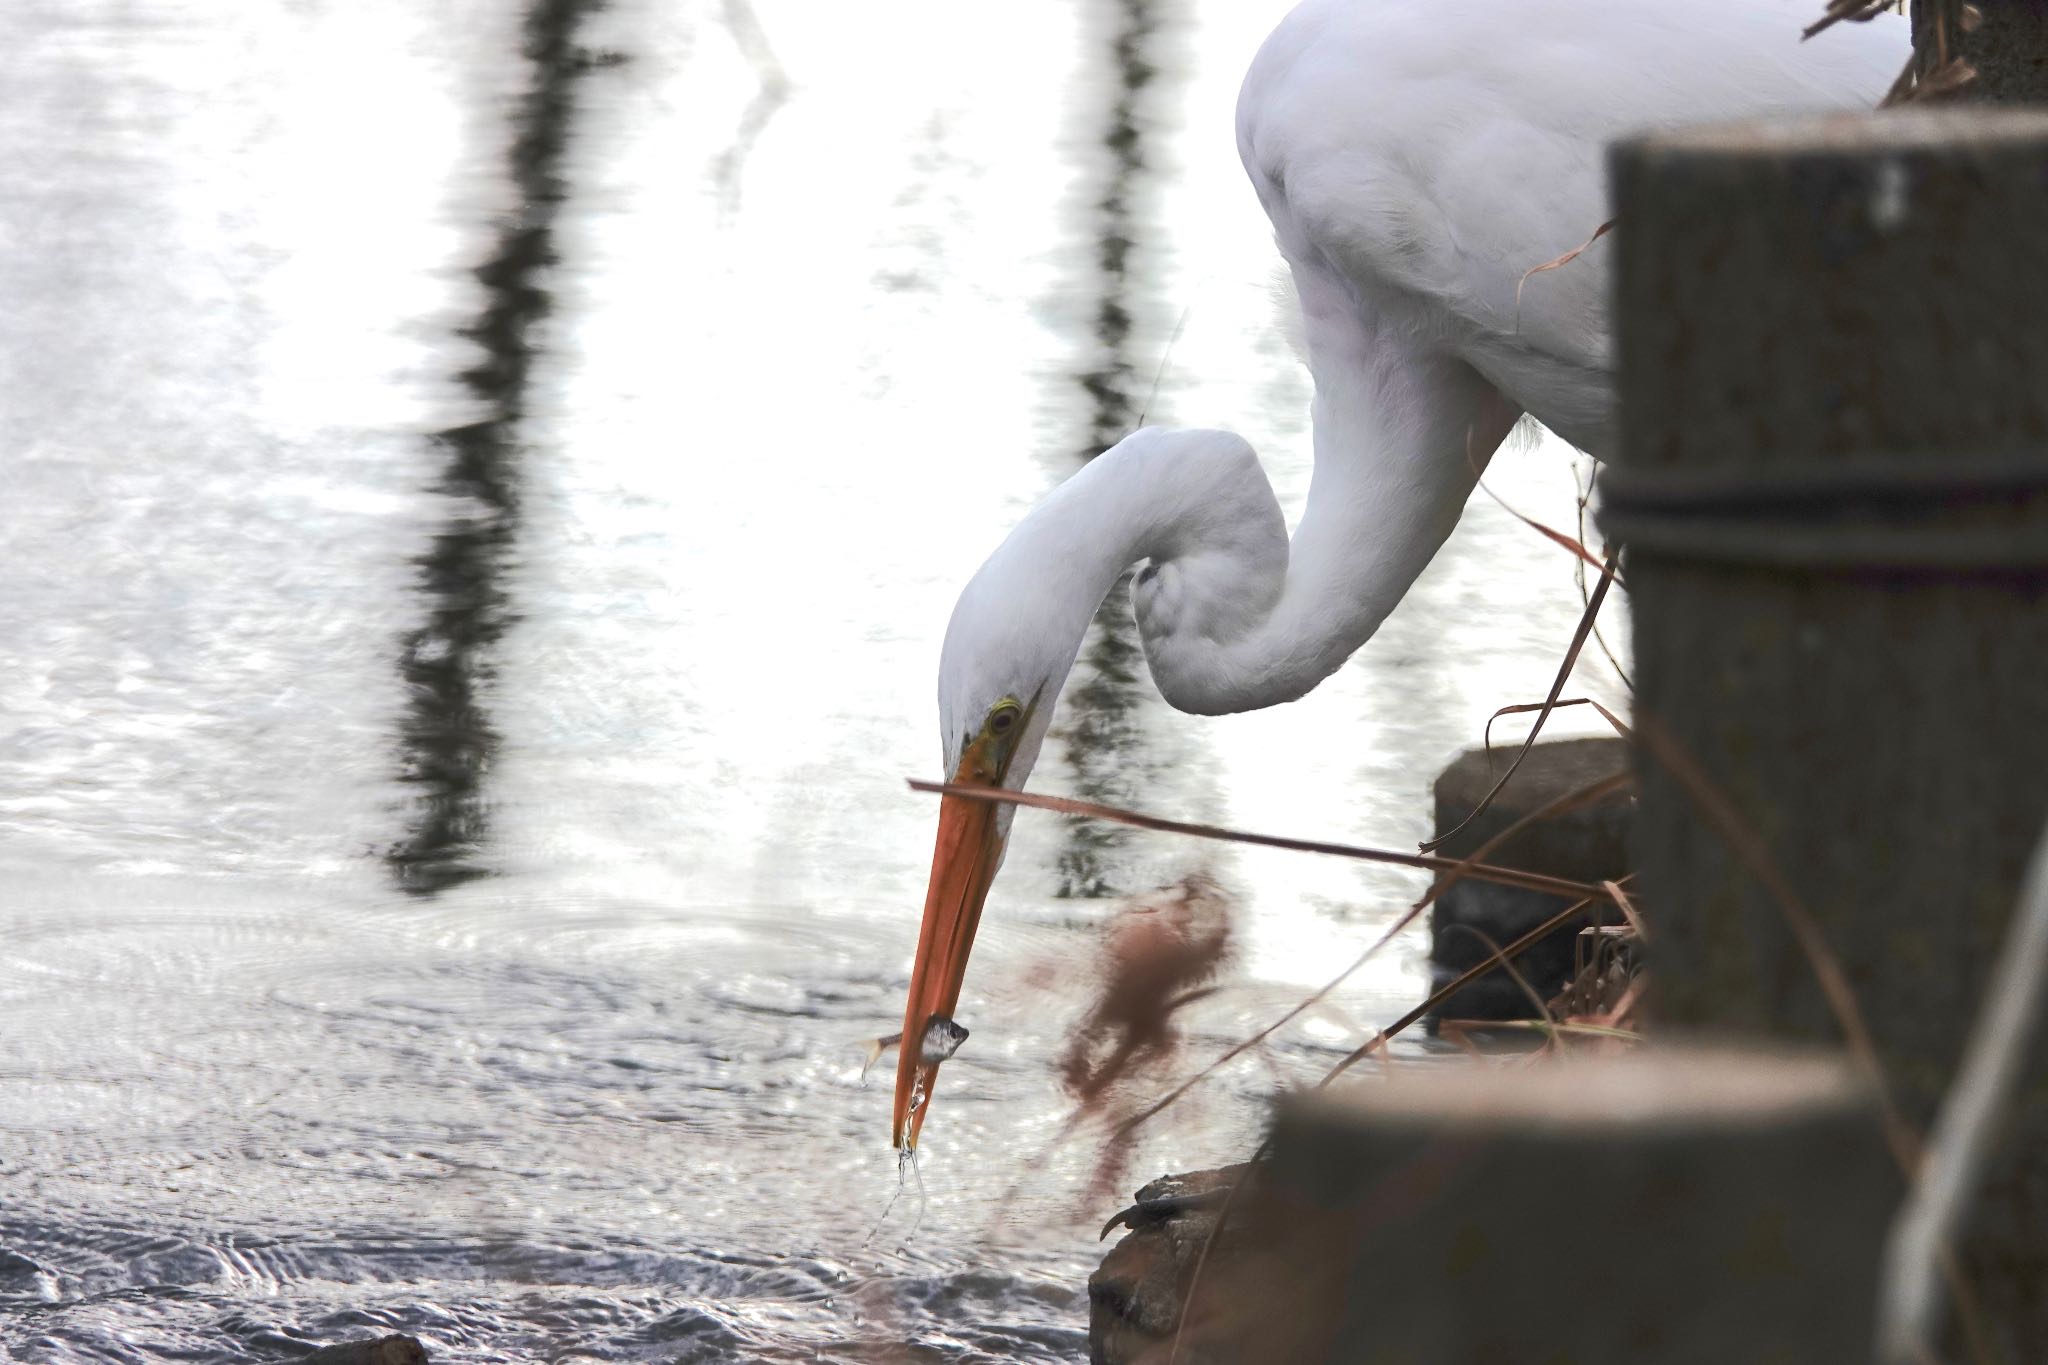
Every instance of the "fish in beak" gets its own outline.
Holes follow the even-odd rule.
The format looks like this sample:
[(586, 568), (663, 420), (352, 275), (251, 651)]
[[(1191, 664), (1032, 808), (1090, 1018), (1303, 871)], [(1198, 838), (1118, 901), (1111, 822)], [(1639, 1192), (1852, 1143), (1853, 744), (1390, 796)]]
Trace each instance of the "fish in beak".
[(995, 803), (950, 795), (942, 798), (935, 851), (901, 1034), (891, 1132), (894, 1147), (913, 1149), (934, 1088), (938, 1065), (953, 1049), (926, 1045), (927, 1036), (940, 1031), (951, 1041), (952, 1020), (982, 909), (1000, 857), (1002, 844)]
[[(950, 794), (942, 797), (932, 867), (901, 1034), (891, 1129), (892, 1146), (913, 1151), (933, 1093), (938, 1065), (952, 1055), (967, 1034), (953, 1020), (972, 944), (993, 877), (1001, 861), (1008, 826), (999, 803)], [(1036, 711), (1040, 694), (1034, 693), (1028, 702), (1006, 695), (990, 708), (978, 731), (965, 736), (952, 781), (961, 785), (1001, 787)]]

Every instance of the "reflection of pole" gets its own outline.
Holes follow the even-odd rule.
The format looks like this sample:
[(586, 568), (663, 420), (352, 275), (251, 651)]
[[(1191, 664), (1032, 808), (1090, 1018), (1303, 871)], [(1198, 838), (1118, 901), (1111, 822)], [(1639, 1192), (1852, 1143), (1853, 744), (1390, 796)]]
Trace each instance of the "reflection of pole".
[(1101, 291), (1092, 324), (1100, 349), (1096, 366), (1079, 378), (1092, 403), (1089, 458), (1107, 448), (1130, 430), (1137, 414), (1130, 387), (1136, 371), (1128, 347), (1131, 323), (1129, 275), (1136, 230), (1134, 206), (1146, 170), (1138, 103), (1156, 73), (1145, 54), (1157, 26), (1151, 0), (1118, 0), (1118, 27), (1113, 44), (1116, 97), (1101, 144), (1109, 156), (1110, 174), (1095, 207), (1095, 250)]
[(575, 28), (594, 0), (536, 0), (524, 27), (524, 53), (534, 68), (534, 81), (515, 113), (516, 136), (509, 160), (520, 209), (501, 231), (491, 259), (476, 272), (487, 293), (479, 320), (462, 333), (483, 348), (483, 359), (460, 377), (491, 413), (485, 420), (438, 433), (437, 443), (447, 458), (438, 489), (460, 503), (419, 564), (427, 620), (402, 642), (400, 665), (410, 703), (401, 724), (401, 776), (416, 794), (408, 832), (386, 855), (401, 888), (425, 895), (487, 872), (476, 857), (487, 836), (487, 813), (480, 789), (499, 740), (481, 696), (489, 681), (489, 652), (509, 619), (502, 579), (518, 518), (516, 440), (535, 354), (529, 335), (551, 306), (537, 273), (555, 261), (551, 226), (564, 195), (560, 169), (573, 109), (572, 86), (592, 63), (572, 42)]
[[(1924, 1129), (1951, 1081), (2048, 804), (2048, 389), (2048, 114), (1899, 110), (1871, 119), (1779, 123), (1657, 137), (1621, 148), (1614, 157), (1623, 446), (1603, 485), (1606, 530), (1627, 546), (1640, 708), (1668, 739), (1642, 768), (1635, 843), (1645, 904), (1656, 908), (1656, 1005), (1668, 1024), (1809, 1038), (1839, 1036), (1813, 969), (1789, 932), (1781, 899), (1802, 901), (1860, 1000), (1880, 1062), (1906, 1118)], [(2048, 1358), (2048, 1088), (2034, 1082), (2017, 1100), (2016, 1129), (1992, 1159), (1960, 1255), (1972, 1294), (2009, 1360)], [(1694, 803), (1714, 799), (1728, 806), (1755, 846), (1739, 856)], [(1770, 862), (1782, 878), (1782, 897), (1766, 893), (1756, 868)]]
[[(1137, 369), (1131, 357), (1131, 260), (1137, 233), (1135, 203), (1146, 171), (1138, 104), (1156, 72), (1144, 55), (1157, 26), (1152, 0), (1119, 0), (1113, 48), (1116, 97), (1101, 144), (1109, 155), (1110, 175), (1096, 204), (1093, 227), (1099, 294), (1092, 324), (1099, 349), (1094, 367), (1078, 378), (1091, 403), (1088, 459), (1130, 432), (1138, 416), (1131, 388)], [(1108, 804), (1129, 804), (1140, 788), (1131, 780), (1140, 742), (1134, 716), (1142, 666), (1125, 575), (1099, 607), (1063, 704), (1070, 721), (1064, 748), (1073, 773), (1073, 790), (1085, 799)], [(1128, 839), (1128, 831), (1101, 822), (1069, 821), (1060, 861), (1060, 894), (1095, 898), (1120, 891), (1107, 858)]]

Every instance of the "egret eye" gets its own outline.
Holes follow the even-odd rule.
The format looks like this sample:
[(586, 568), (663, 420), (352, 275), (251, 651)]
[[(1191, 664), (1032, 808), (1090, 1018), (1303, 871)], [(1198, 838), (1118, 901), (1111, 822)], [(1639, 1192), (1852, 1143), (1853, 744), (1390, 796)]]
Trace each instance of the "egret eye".
[(1013, 728), (1019, 716), (1019, 709), (1012, 705), (1000, 705), (991, 712), (988, 722), (989, 731), (998, 736), (1006, 734)]

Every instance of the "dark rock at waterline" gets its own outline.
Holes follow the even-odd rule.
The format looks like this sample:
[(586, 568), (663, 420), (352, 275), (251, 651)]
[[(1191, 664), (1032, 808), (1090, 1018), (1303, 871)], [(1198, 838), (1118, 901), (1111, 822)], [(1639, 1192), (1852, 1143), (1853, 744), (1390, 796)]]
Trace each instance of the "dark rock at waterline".
[(1102, 1231), (1105, 1237), (1119, 1225), (1131, 1230), (1108, 1254), (1089, 1280), (1090, 1317), (1089, 1336), (1091, 1365), (1130, 1365), (1164, 1357), (1170, 1350), (1199, 1261), (1205, 1275), (1228, 1265), (1233, 1253), (1215, 1241), (1219, 1222), (1236, 1203), (1233, 1191), (1252, 1167), (1236, 1166), (1161, 1177), (1138, 1190), (1134, 1204), (1114, 1215)]
[[(1625, 787), (1594, 802), (1535, 823), (1485, 853), (1486, 863), (1592, 883), (1623, 877), (1629, 870), (1627, 840), (1635, 805), (1633, 790)], [(1444, 857), (1468, 858), (1520, 819), (1571, 793), (1631, 768), (1630, 747), (1620, 738), (1590, 738), (1538, 743), (1487, 808), (1436, 851)], [(1468, 879), (1453, 884), (1431, 908), (1432, 992), (1571, 904), (1566, 898)], [(1514, 760), (1514, 747), (1466, 751), (1441, 774), (1434, 785), (1436, 829), (1445, 832), (1464, 823)], [(1453, 994), (1429, 1017), (1432, 1030), (1439, 1019), (1497, 1020), (1538, 1017), (1537, 1005), (1506, 971), (1496, 967)], [(1573, 976), (1575, 936), (1601, 914), (1614, 923), (1613, 909), (1596, 905), (1526, 950), (1516, 964), (1536, 994), (1548, 1001)]]
[(319, 1348), (300, 1358), (298, 1365), (426, 1365), (429, 1357), (422, 1343), (410, 1335), (394, 1334), (385, 1337), (339, 1343)]

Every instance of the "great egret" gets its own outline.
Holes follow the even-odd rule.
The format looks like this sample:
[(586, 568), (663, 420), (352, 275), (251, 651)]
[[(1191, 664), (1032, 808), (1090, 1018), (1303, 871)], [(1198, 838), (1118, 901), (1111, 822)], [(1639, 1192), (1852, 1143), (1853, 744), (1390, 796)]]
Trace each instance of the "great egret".
[[(1165, 699), (1180, 710), (1213, 715), (1290, 702), (1316, 687), (1371, 636), (1451, 532), (1485, 462), (1523, 413), (1597, 457), (1609, 449), (1615, 404), (1603, 241), (1568, 267), (1525, 279), (1528, 270), (1585, 241), (1606, 216), (1601, 168), (1605, 142), (1643, 128), (1812, 108), (1870, 109), (1909, 55), (1907, 24), (1890, 15), (1800, 43), (1800, 0), (1307, 0), (1284, 19), (1253, 59), (1236, 105), (1237, 148), (1293, 276), (1313, 382), (1314, 476), (1291, 543), (1275, 496), (1248, 443), (1227, 431), (1143, 428), (1061, 484), (1019, 523), (964, 588), (945, 636), (938, 687), (945, 773), (958, 783), (1023, 786), (1092, 616), (1125, 569), (1144, 560), (1131, 595), (1150, 670)], [(914, 1148), (945, 1051), (918, 1045), (938, 1019), (950, 1024), (983, 903), (1005, 847), (1011, 807), (949, 796), (942, 799), (934, 859), (906, 1009), (892, 1120), (892, 1143)]]

